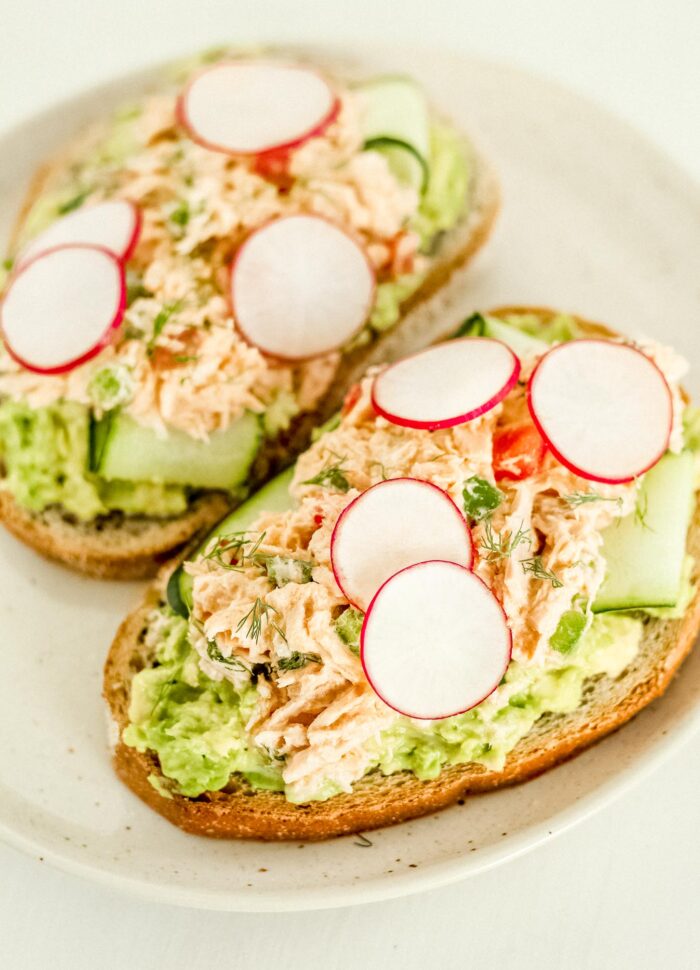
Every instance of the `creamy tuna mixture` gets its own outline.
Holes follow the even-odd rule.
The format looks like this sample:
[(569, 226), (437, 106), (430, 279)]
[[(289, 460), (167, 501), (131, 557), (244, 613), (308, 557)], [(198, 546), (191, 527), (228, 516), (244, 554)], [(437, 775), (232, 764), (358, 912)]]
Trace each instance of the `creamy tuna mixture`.
[(383, 155), (363, 149), (361, 92), (340, 87), (341, 109), (337, 119), (322, 135), (307, 142), (280, 162), (235, 158), (198, 146), (178, 125), (174, 114), (179, 86), (169, 95), (153, 95), (109, 126), (98, 126), (73, 148), (28, 217), (22, 239), (28, 240), (60, 214), (93, 202), (119, 198), (138, 204), (143, 220), (141, 236), (129, 263), (130, 303), (117, 341), (92, 361), (62, 376), (42, 376), (24, 370), (0, 349), (0, 392), (37, 408), (59, 401), (74, 401), (100, 411), (119, 405), (139, 422), (158, 429), (174, 427), (200, 439), (228, 425), (246, 409), (260, 414), (281, 399), (280, 419), (282, 423), (299, 410), (311, 410), (330, 385), (341, 354), (335, 352), (294, 367), (265, 357), (239, 336), (225, 292), (228, 269), (234, 251), (251, 231), (278, 216), (301, 213), (322, 214), (352, 234), (365, 248), (381, 284), (422, 276), (428, 259), (420, 254), (421, 236), (409, 223), (419, 210), (419, 192), (396, 179)]
[[(616, 677), (635, 655), (641, 634), (640, 620), (623, 615), (591, 617), (590, 607), (603, 580), (602, 531), (635, 508), (639, 483), (604, 485), (578, 478), (541, 449), (527, 410), (524, 385), (538, 358), (525, 358), (520, 382), (501, 405), (467, 424), (433, 432), (395, 426), (375, 413), (370, 401), (371, 375), (350, 392), (339, 427), (325, 433), (298, 461), (291, 490), (296, 505), (288, 512), (261, 515), (245, 534), (211, 541), (206, 554), (185, 566), (193, 581), (193, 610), (188, 633), (200, 667), (191, 683), (231, 684), (246, 714), (236, 728), (236, 744), (256, 753), (273, 774), (289, 799), (300, 801), (346, 791), (372, 767), (388, 772), (408, 767), (422, 777), (434, 777), (445, 762), (473, 760), (499, 768), (507, 752), (544, 710), (567, 711), (578, 706), (583, 677), (604, 671)], [(361, 491), (384, 479), (406, 476), (427, 480), (446, 490), (461, 508), (474, 476), (497, 489), (498, 505), (488, 517), (471, 522), (476, 552), (475, 571), (502, 601), (513, 635), (513, 659), (502, 684), (476, 710), (440, 722), (412, 721), (386, 706), (367, 683), (356, 649), (361, 614), (349, 606), (333, 576), (330, 558), (330, 536), (339, 514)], [(127, 742), (148, 747), (139, 721), (147, 708), (157, 669), (137, 679)], [(588, 630), (587, 645), (573, 664), (557, 639), (570, 616)], [(183, 757), (170, 773), (187, 793), (199, 793), (201, 769)], [(149, 635), (154, 643), (183, 636), (182, 621), (156, 613)], [(665, 349), (649, 343), (644, 348), (657, 361), (674, 387), (684, 363)], [(679, 396), (671, 450), (681, 449)]]

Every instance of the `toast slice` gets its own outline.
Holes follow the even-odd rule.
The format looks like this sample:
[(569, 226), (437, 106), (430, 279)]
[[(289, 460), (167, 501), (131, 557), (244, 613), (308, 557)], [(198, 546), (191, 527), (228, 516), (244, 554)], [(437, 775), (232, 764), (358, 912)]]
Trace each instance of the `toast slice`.
[[(585, 681), (582, 704), (571, 714), (545, 714), (508, 755), (504, 768), (498, 772), (473, 763), (448, 767), (435, 780), (421, 781), (408, 771), (386, 776), (374, 771), (355, 784), (352, 793), (305, 805), (292, 804), (281, 794), (252, 790), (242, 778), (233, 777), (225, 790), (207, 793), (195, 799), (155, 788), (152, 781), (163, 777), (154, 752), (141, 753), (123, 743), (120, 736), (129, 722), (130, 683), (134, 675), (152, 662), (144, 646), (144, 632), (150, 612), (165, 601), (165, 586), (173, 565), (165, 567), (139, 607), (121, 624), (106, 660), (103, 694), (109, 709), (112, 732), (114, 768), (123, 782), (149, 806), (186, 832), (220, 838), (250, 838), (268, 840), (318, 840), (389, 825), (434, 812), (468, 795), (522, 782), (570, 758), (623, 725), (666, 690), (693, 645), (700, 628), (700, 592), (696, 594), (682, 619), (645, 618), (640, 652), (617, 679), (601, 674)], [(700, 555), (700, 503), (696, 504), (686, 546), (695, 561), (693, 581), (698, 587)], [(555, 314), (550, 310), (526, 307), (503, 307), (493, 313), (537, 313), (545, 323)], [(612, 335), (606, 327), (575, 318), (587, 335)]]
[[(256, 461), (249, 484), (253, 487), (278, 468), (293, 459), (309, 442), (311, 430), (331, 416), (341, 403), (347, 388), (371, 363), (389, 360), (435, 340), (444, 324), (444, 315), (459, 280), (448, 284), (488, 240), (501, 202), (496, 175), (482, 156), (475, 155), (471, 203), (468, 213), (441, 238), (422, 286), (401, 305), (401, 321), (371, 344), (345, 355), (330, 390), (313, 412), (300, 415), (283, 435), (266, 443)], [(189, 540), (206, 531), (232, 507), (232, 500), (223, 493), (210, 493), (195, 499), (183, 515), (166, 519), (143, 517), (129, 519), (121, 514), (106, 515), (88, 524), (77, 523), (56, 507), (35, 514), (19, 505), (8, 491), (0, 492), (0, 519), (12, 534), (44, 556), (92, 576), (109, 579), (140, 579), (153, 577), (161, 564), (179, 551)], [(47, 188), (66, 162), (63, 154), (37, 172), (12, 234), (12, 247), (16, 247), (21, 236), (22, 225), (36, 198)]]

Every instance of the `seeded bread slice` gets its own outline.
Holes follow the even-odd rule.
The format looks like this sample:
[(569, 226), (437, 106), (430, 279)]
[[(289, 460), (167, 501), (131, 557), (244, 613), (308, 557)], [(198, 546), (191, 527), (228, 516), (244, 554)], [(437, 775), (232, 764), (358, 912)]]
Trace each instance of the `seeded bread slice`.
[[(250, 479), (252, 487), (289, 462), (308, 444), (311, 430), (337, 410), (349, 385), (372, 363), (392, 359), (430, 342), (439, 334), (451, 289), (445, 285), (464, 266), (489, 238), (500, 204), (498, 182), (486, 160), (476, 155), (470, 209), (456, 226), (441, 238), (423, 285), (401, 307), (402, 318), (395, 327), (369, 345), (345, 356), (330, 389), (313, 414), (301, 415), (283, 436), (264, 445)], [(189, 539), (215, 523), (233, 504), (221, 493), (197, 499), (184, 514), (168, 519), (140, 517), (131, 521), (125, 516), (108, 516), (87, 525), (77, 525), (57, 507), (38, 514), (22, 508), (8, 491), (0, 492), (0, 519), (12, 533), (40, 553), (91, 576), (113, 579), (149, 578), (155, 575), (160, 564), (175, 554)], [(14, 229), (13, 244), (18, 245), (22, 227), (34, 201), (49, 185), (65, 163), (65, 155), (38, 171)]]
[[(174, 793), (168, 798), (154, 788), (148, 777), (163, 778), (157, 757), (153, 752), (140, 753), (122, 743), (121, 734), (127, 725), (131, 680), (137, 672), (153, 663), (144, 646), (143, 632), (152, 610), (162, 602), (170, 567), (166, 567), (141, 604), (121, 625), (106, 661), (103, 690), (114, 730), (114, 767), (121, 780), (149, 806), (186, 832), (220, 838), (252, 838), (266, 840), (318, 840), (376, 828), (432, 813), (467, 795), (525, 781), (567, 760), (615, 730), (664, 693), (693, 645), (700, 628), (700, 594), (696, 595), (682, 620), (646, 618), (639, 654), (618, 678), (599, 675), (585, 681), (583, 703), (575, 712), (565, 715), (545, 714), (508, 756), (503, 771), (492, 771), (474, 763), (446, 768), (436, 780), (423, 782), (407, 771), (386, 777), (375, 771), (356, 783), (351, 794), (338, 795), (326, 801), (300, 806), (289, 803), (282, 794), (254, 791), (240, 778), (233, 777), (226, 789), (192, 799)], [(694, 583), (699, 581), (697, 566), (700, 561), (700, 505), (696, 506), (686, 545), (696, 564)], [(524, 307), (505, 307), (493, 313), (536, 312), (545, 323), (554, 315), (553, 311)], [(612, 335), (610, 329), (578, 319), (579, 324), (591, 335)], [(167, 779), (160, 790), (167, 791)]]

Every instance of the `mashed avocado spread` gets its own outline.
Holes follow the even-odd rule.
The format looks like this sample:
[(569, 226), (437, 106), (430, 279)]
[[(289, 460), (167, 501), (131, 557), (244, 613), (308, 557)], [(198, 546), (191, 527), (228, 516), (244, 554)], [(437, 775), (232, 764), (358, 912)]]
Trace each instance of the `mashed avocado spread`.
[[(470, 161), (465, 154), (465, 144), (454, 129), (445, 125), (433, 124), (431, 128), (429, 176), (418, 210), (410, 226), (420, 235), (423, 250), (430, 253), (441, 234), (453, 228), (464, 211), (465, 203), (470, 189), (471, 171)], [(377, 287), (374, 307), (368, 324), (375, 331), (380, 332), (391, 328), (399, 319), (402, 303), (418, 290), (425, 277), (424, 273), (402, 274), (393, 281), (380, 282)]]
[(137, 674), (132, 683), (129, 725), (123, 735), (124, 742), (142, 751), (149, 749), (157, 752), (164, 776), (176, 782), (176, 790), (192, 798), (206, 791), (220, 790), (227, 784), (232, 773), (241, 773), (255, 788), (280, 790), (284, 788), (279, 767), (272, 758), (248, 748), (245, 739), (245, 724), (254, 711), (257, 695), (254, 686), (239, 694), (228, 680), (215, 681), (203, 674), (199, 667), (198, 656), (187, 641), (187, 622), (164, 609), (154, 619), (150, 630), (157, 635), (156, 665)]
[[(299, 802), (328, 799), (340, 790), (327, 782), (315, 791), (301, 790), (283, 783), (280, 761), (247, 746), (245, 724), (255, 708), (256, 692), (254, 685), (239, 695), (228, 680), (214, 681), (200, 671), (197, 655), (187, 640), (187, 622), (164, 608), (153, 618), (152, 629), (157, 634), (156, 665), (137, 674), (132, 683), (130, 722), (122, 737), (125, 743), (142, 751), (151, 750), (157, 753), (164, 776), (173, 782), (173, 790), (191, 797), (226, 787), (232, 773), (242, 774), (253, 788), (283, 791), (290, 801)], [(371, 767), (386, 775), (405, 770), (414, 772), (421, 780), (434, 779), (445, 765), (475, 762), (496, 770), (502, 767), (509, 752), (544, 713), (569, 713), (580, 705), (584, 678), (598, 674), (619, 675), (637, 653), (643, 624), (638, 615), (604, 614), (597, 615), (562, 667), (547, 671), (512, 662), (500, 687), (488, 699), (470, 711), (423, 727), (403, 717), (371, 744)]]
[[(465, 713), (439, 721), (422, 723), (402, 717), (368, 743), (369, 769), (386, 775), (409, 770), (422, 780), (435, 779), (447, 765), (477, 763), (496, 771), (502, 768), (510, 751), (525, 737), (542, 715), (568, 714), (580, 707), (585, 679), (602, 675), (617, 678), (637, 655), (643, 631), (643, 613), (668, 619), (682, 615), (693, 596), (692, 558), (686, 557), (681, 593), (674, 608), (597, 613), (586, 630), (586, 618), (579, 608), (566, 611), (549, 643), (561, 660), (546, 668), (512, 661), (499, 687), (482, 703)], [(125, 743), (142, 751), (153, 750), (158, 756), (165, 779), (154, 776), (151, 782), (166, 794), (178, 792), (191, 797), (227, 786), (232, 774), (242, 774), (253, 788), (282, 791), (289, 801), (300, 803), (326, 799), (340, 792), (339, 786), (326, 780), (313, 790), (285, 784), (282, 775), (283, 764), (266, 751), (248, 747), (245, 726), (255, 707), (257, 693), (254, 684), (238, 694), (229, 681), (214, 681), (200, 671), (197, 654), (187, 639), (187, 622), (164, 607), (155, 613), (149, 626), (155, 647), (156, 665), (137, 674), (133, 680), (129, 725), (122, 736)], [(563, 314), (552, 319), (544, 332), (537, 318), (521, 314), (507, 320), (524, 333), (550, 340), (568, 340), (578, 335), (575, 320)], [(362, 614), (350, 607), (336, 621), (337, 635), (348, 650), (357, 653)], [(697, 454), (700, 450), (700, 410), (688, 408), (684, 416), (686, 446)]]
[[(20, 505), (36, 513), (55, 505), (85, 523), (112, 511), (159, 517), (177, 516), (187, 509), (188, 491), (184, 486), (145, 482), (105, 481), (89, 470), (90, 410), (74, 402), (59, 402), (50, 406), (32, 409), (20, 402), (8, 399), (0, 402), (0, 468), (4, 476), (1, 487), (8, 489)], [(115, 114), (112, 124), (83, 160), (83, 164), (66, 172), (65, 180), (37, 199), (23, 227), (23, 241), (32, 238), (58, 218), (78, 209), (89, 199), (103, 174), (118, 170), (128, 156), (140, 147), (135, 125), (141, 108), (126, 108)], [(470, 187), (471, 165), (463, 142), (455, 130), (442, 124), (431, 125), (429, 176), (411, 226), (420, 236), (423, 251), (431, 251), (439, 235), (454, 226), (463, 211)], [(402, 303), (421, 287), (425, 272), (412, 272), (378, 283), (374, 308), (358, 342), (367, 342), (373, 333), (389, 329), (400, 319)], [(283, 391), (270, 403), (263, 417), (265, 433), (272, 437), (286, 428), (300, 408), (293, 394)], [(105, 410), (122, 404), (128, 396), (113, 367), (98, 373), (102, 383), (90, 389)], [(129, 302), (143, 293), (130, 293)]]
[(50, 506), (58, 506), (84, 522), (116, 510), (132, 515), (171, 516), (181, 514), (187, 508), (187, 491), (180, 486), (141, 482), (105, 481), (89, 472), (90, 418), (88, 408), (73, 402), (60, 402), (48, 407), (33, 409), (20, 402), (5, 400), (0, 405), (0, 462), (6, 471), (3, 483), (22, 507), (38, 512)]

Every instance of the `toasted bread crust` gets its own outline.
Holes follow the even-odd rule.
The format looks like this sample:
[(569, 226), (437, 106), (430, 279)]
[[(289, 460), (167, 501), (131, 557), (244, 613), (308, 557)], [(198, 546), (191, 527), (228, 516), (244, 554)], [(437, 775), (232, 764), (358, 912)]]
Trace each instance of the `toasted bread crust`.
[[(663, 694), (691, 649), (700, 628), (700, 592), (681, 620), (646, 619), (640, 653), (617, 680), (602, 676), (587, 680), (582, 706), (569, 715), (545, 715), (508, 756), (502, 772), (471, 764), (448, 767), (436, 780), (423, 782), (407, 771), (384, 777), (376, 771), (355, 784), (352, 794), (341, 794), (326, 801), (300, 806), (291, 804), (279, 793), (253, 792), (242, 785), (191, 799), (175, 794), (167, 799), (152, 786), (148, 776), (162, 778), (157, 757), (151, 752), (139, 752), (120, 741), (127, 722), (131, 678), (150, 661), (143, 654), (140, 636), (151, 612), (161, 601), (170, 566), (150, 588), (142, 605), (123, 621), (112, 646), (105, 665), (104, 695), (119, 736), (114, 751), (114, 767), (121, 780), (150, 807), (186, 832), (218, 838), (249, 838), (265, 840), (320, 840), (406, 821), (449, 806), (465, 796), (523, 782), (572, 757), (614, 731)], [(696, 507), (688, 538), (688, 548), (698, 564), (700, 560), (700, 505)], [(493, 313), (536, 312), (545, 323), (555, 311), (522, 306), (501, 308)], [(577, 318), (582, 327), (590, 334), (611, 335), (609, 328)]]
[[(151, 752), (140, 753), (119, 740), (113, 752), (114, 767), (121, 780), (150, 807), (186, 832), (218, 838), (250, 838), (266, 840), (320, 840), (406, 821), (445, 808), (465, 796), (523, 782), (567, 760), (615, 730), (664, 693), (693, 644), (700, 627), (700, 599), (698, 595), (682, 620), (648, 620), (644, 632), (643, 664), (633, 665), (616, 682), (603, 677), (591, 682), (591, 693), (584, 707), (571, 715), (549, 716), (509, 754), (503, 771), (495, 772), (473, 764), (446, 768), (436, 780), (422, 782), (406, 771), (385, 777), (375, 772), (356, 784), (352, 793), (335, 796), (327, 801), (301, 806), (291, 804), (280, 794), (241, 789), (206, 794), (194, 800), (175, 794), (166, 799), (150, 783), (149, 776), (161, 777), (157, 757)], [(144, 662), (139, 655), (138, 639), (149, 613), (161, 600), (160, 590), (153, 586), (142, 606), (124, 621), (111, 648), (105, 670), (104, 694), (120, 734), (128, 722), (129, 681)], [(700, 554), (700, 513), (696, 513), (690, 544)]]
[[(138, 518), (139, 528), (132, 530), (127, 542), (119, 542), (119, 526), (114, 518), (88, 526), (72, 527), (69, 519), (54, 510), (47, 513), (34, 513), (20, 507), (9, 493), (0, 493), (0, 521), (18, 538), (43, 555), (93, 577), (113, 579), (140, 579), (153, 577), (162, 563), (170, 558), (200, 531), (212, 525), (235, 505), (220, 493), (213, 494), (195, 503), (181, 516), (172, 519)], [(391, 358), (398, 331), (406, 331), (405, 351), (434, 338), (440, 315), (431, 302), (450, 278), (468, 263), (489, 237), (500, 206), (498, 183), (489, 167), (477, 156), (472, 209), (443, 240), (439, 253), (421, 288), (401, 305), (402, 320), (385, 336), (344, 358), (334, 379), (332, 387), (313, 413), (301, 415), (281, 438), (264, 446), (250, 477), (253, 486), (291, 460), (308, 445), (312, 429), (324, 421), (340, 406), (346, 389), (372, 361)], [(13, 248), (18, 248), (23, 224), (35, 200), (65, 161), (63, 154), (36, 172), (11, 236)]]
[(194, 501), (182, 516), (166, 519), (107, 517), (86, 525), (69, 520), (57, 509), (49, 509), (42, 513), (32, 513), (19, 506), (9, 492), (0, 490), (0, 520), (14, 536), (46, 558), (60, 562), (74, 570), (100, 579), (138, 580), (152, 577), (159, 568), (198, 534), (208, 532), (225, 514), (231, 504), (223, 493), (210, 493)]

